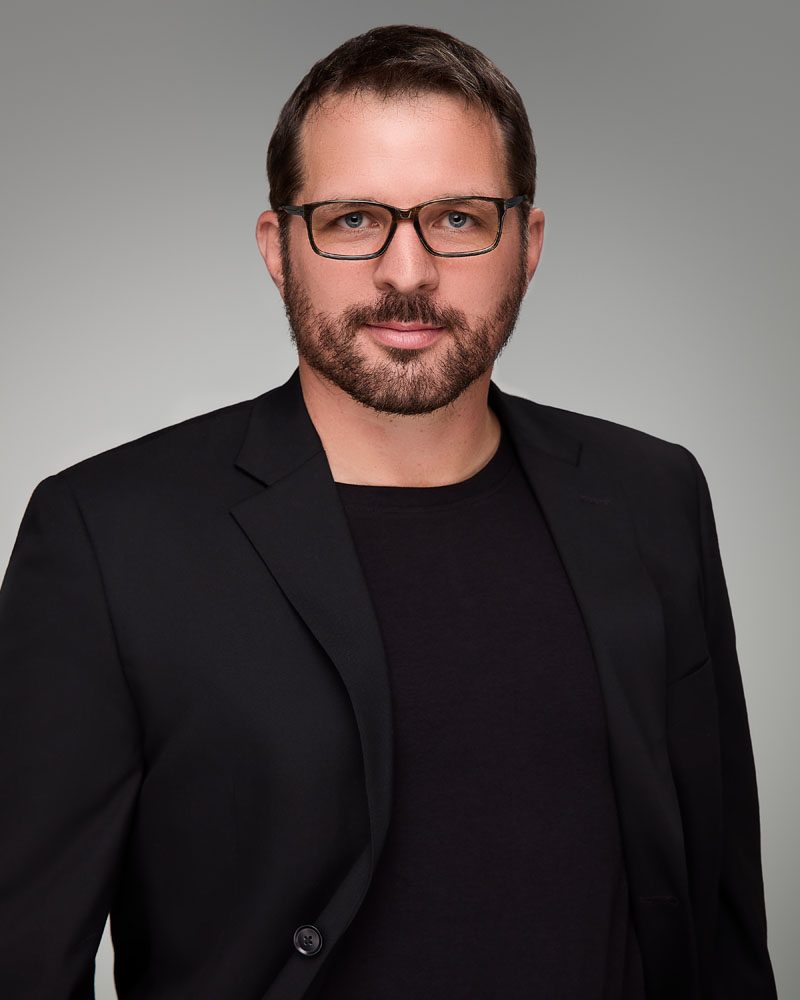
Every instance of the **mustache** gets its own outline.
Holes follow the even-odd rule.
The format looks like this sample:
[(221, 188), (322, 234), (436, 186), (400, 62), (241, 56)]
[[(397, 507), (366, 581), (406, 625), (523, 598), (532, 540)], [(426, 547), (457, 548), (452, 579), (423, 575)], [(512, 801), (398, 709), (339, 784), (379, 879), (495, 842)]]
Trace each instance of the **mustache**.
[(348, 307), (342, 314), (343, 323), (349, 330), (354, 331), (364, 325), (377, 325), (388, 322), (415, 323), (463, 331), (468, 329), (467, 317), (459, 310), (449, 306), (437, 306), (428, 296), (419, 294), (407, 295), (395, 292), (390, 292), (385, 294), (377, 304), (370, 306), (363, 305)]

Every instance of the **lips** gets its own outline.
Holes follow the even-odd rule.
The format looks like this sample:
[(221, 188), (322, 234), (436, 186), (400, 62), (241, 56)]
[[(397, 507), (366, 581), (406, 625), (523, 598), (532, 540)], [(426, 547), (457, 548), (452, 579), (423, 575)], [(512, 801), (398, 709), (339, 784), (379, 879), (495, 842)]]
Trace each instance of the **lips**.
[(387, 322), (383, 323), (367, 324), (371, 327), (375, 327), (392, 330), (399, 332), (416, 332), (430, 330), (437, 330), (442, 328), (433, 325), (415, 324), (406, 324), (395, 322)]
[(374, 339), (387, 346), (409, 349), (418, 349), (427, 347), (434, 343), (444, 332), (444, 327), (433, 327), (416, 324), (405, 324), (389, 322), (385, 324), (368, 324), (366, 328)]

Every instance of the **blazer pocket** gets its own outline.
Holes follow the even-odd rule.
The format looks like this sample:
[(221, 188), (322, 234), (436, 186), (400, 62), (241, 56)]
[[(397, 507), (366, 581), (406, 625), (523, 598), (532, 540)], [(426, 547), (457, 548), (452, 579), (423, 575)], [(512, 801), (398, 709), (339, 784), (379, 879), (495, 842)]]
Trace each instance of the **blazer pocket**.
[(695, 882), (695, 887), (711, 879), (718, 862), (716, 855), (722, 820), (721, 756), (717, 696), (712, 657), (708, 657), (667, 686), (667, 746), (671, 769), (681, 813), (687, 859), (691, 879)]
[(711, 658), (710, 654), (707, 651), (705, 657), (704, 657), (683, 673), (675, 677), (669, 678), (667, 681), (667, 686), (675, 684), (685, 679), (704, 668), (709, 663)]
[(667, 683), (667, 717), (668, 729), (673, 732), (691, 730), (699, 734), (716, 732), (717, 724), (717, 711), (716, 694), (712, 659), (710, 655), (686, 673)]

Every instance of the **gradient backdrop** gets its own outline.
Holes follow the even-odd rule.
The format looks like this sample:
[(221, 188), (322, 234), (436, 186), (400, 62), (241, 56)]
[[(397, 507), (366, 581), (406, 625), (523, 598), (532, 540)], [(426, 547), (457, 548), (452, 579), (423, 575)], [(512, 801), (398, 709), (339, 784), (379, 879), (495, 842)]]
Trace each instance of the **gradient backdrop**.
[[(343, 40), (378, 23), (413, 22), (444, 28), (485, 51), (513, 79), (527, 103), (540, 160), (537, 202), (546, 214), (544, 251), (517, 328), (493, 375), (502, 387), (537, 400), (628, 424), (689, 447), (709, 479), (734, 615), (759, 779), (769, 938), (781, 998), (800, 997), (798, 818), (798, 587), (799, 265), (798, 125), (800, 6), (790, 0), (618, 0), (430, 0), (423, 2), (191, 0), (3, 0), (0, 28), (2, 183), (0, 187), (0, 465), (0, 569), (4, 570), (24, 507), (36, 483), (71, 463), (167, 424), (259, 393), (286, 380), (295, 364), (282, 307), (255, 248), (254, 221), (266, 204), (264, 154), (280, 107), (311, 63)], [(97, 961), (98, 1000), (115, 997), (108, 926)]]

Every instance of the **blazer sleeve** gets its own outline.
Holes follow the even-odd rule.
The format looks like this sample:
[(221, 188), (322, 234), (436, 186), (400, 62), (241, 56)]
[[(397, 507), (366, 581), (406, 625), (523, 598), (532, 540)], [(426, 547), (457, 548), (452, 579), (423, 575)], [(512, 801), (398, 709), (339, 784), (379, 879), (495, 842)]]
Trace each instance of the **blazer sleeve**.
[(21, 1000), (83, 1000), (94, 996), (94, 959), (111, 903), (123, 843), (130, 823), (142, 773), (140, 728), (121, 664), (98, 565), (85, 522), (63, 473), (43, 479), (33, 491), (24, 513), (0, 590), (0, 996)]
[(722, 563), (714, 514), (707, 480), (695, 457), (690, 454), (695, 476), (703, 576), (703, 603), (708, 643), (713, 665), (719, 715), (723, 810), (721, 857), (715, 963), (713, 968), (714, 1000), (728, 1000), (732, 997), (745, 996), (750, 1000), (776, 1000), (777, 994), (767, 943), (767, 925), (761, 859), (759, 807), (754, 759), (730, 602)]

